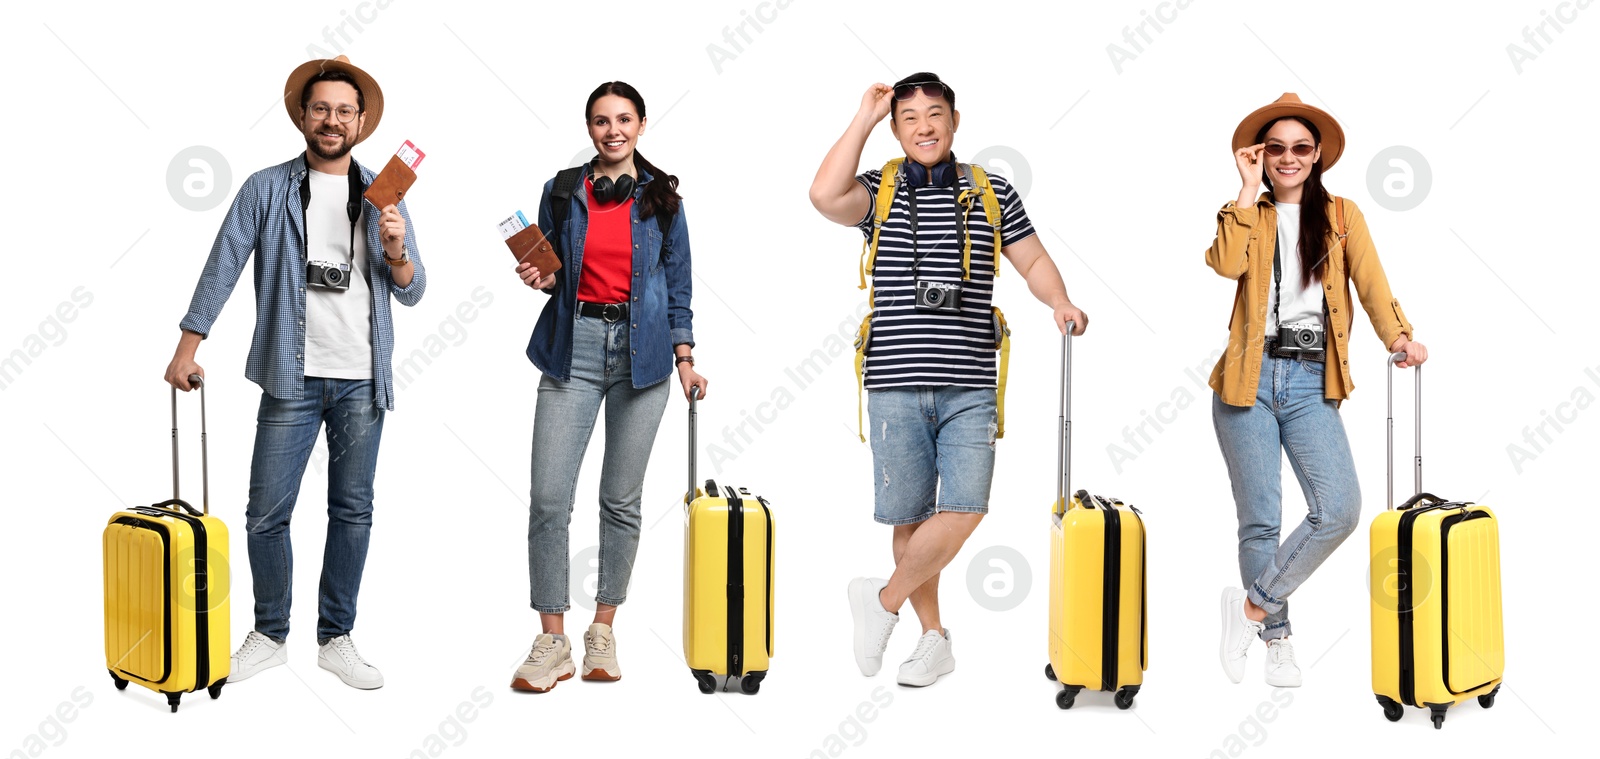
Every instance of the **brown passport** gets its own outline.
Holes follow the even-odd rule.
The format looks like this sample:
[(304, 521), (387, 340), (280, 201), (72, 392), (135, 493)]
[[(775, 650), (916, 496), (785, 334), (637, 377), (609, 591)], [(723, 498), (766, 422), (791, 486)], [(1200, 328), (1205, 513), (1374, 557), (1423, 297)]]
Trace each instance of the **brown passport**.
[(375, 178), (364, 194), (365, 198), (377, 208), (381, 210), (390, 205), (398, 205), (417, 178), (416, 173), (397, 156), (391, 156), (388, 162)]
[(562, 268), (561, 262), (550, 243), (537, 226), (529, 226), (515, 233), (505, 241), (519, 263), (527, 262), (540, 271), (541, 276), (549, 276)]

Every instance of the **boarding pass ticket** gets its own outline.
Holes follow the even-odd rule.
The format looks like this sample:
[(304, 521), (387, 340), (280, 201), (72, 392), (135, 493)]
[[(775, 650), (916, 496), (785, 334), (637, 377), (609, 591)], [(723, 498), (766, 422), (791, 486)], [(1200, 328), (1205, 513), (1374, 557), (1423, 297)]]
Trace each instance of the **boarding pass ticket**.
[(407, 140), (397, 151), (396, 156), (409, 168), (415, 171), (423, 158), (425, 154), (417, 148), (411, 141)]
[(515, 214), (499, 223), (499, 227), (503, 239), (508, 239), (520, 231), (530, 226), (523, 213), (519, 210)]

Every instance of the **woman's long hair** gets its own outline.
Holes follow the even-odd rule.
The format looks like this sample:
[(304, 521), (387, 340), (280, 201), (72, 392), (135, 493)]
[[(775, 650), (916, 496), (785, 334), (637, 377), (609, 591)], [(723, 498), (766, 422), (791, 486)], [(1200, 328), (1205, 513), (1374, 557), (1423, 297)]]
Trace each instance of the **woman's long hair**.
[[(1322, 182), (1322, 164), (1318, 160), (1312, 166), (1302, 187), (1299, 235), (1297, 249), (1301, 272), (1301, 288), (1311, 286), (1313, 271), (1321, 276), (1325, 273), (1327, 256), (1326, 241), (1331, 229), (1331, 225), (1327, 210), (1328, 194)], [(1313, 123), (1301, 117), (1288, 116), (1273, 121), (1264, 126), (1255, 137), (1255, 144), (1262, 143), (1271, 127), (1280, 120), (1291, 119), (1303, 125), (1311, 134), (1316, 145), (1321, 146), (1320, 132)], [(1265, 166), (1266, 158), (1263, 154), (1263, 182), (1270, 192), (1273, 188), (1270, 170)]]
[[(639, 214), (641, 219), (653, 216), (658, 212), (676, 215), (681, 198), (677, 190), (679, 179), (675, 176), (666, 174), (650, 163), (636, 149), (633, 158), (636, 168), (651, 173), (653, 180), (645, 188), (640, 200)], [(646, 107), (642, 97), (636, 89), (625, 82), (615, 81), (601, 84), (589, 96), (585, 109), (585, 123), (591, 117), (594, 104), (600, 98), (607, 95), (616, 95), (631, 101), (637, 111), (637, 115), (642, 121), (646, 116)]]

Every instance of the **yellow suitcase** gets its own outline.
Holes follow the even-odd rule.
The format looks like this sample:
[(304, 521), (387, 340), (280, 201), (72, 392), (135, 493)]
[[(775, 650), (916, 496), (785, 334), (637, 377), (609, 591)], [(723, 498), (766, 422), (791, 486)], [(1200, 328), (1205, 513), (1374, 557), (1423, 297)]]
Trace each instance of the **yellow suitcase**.
[(1370, 557), (1373, 690), (1389, 721), (1399, 721), (1406, 705), (1429, 709), (1434, 727), (1440, 729), (1450, 706), (1475, 697), (1484, 709), (1492, 706), (1505, 669), (1500, 577), (1498, 520), (1489, 508), (1468, 502), (1449, 501), (1421, 491), (1421, 389), (1420, 366), (1416, 378), (1416, 425), (1415, 486), (1418, 494), (1393, 509), (1393, 362), (1404, 354), (1393, 354), (1389, 366), (1389, 443), (1388, 508), (1373, 521), (1370, 534)]
[(221, 520), (209, 515), (208, 484), (205, 480), (204, 389), (197, 374), (189, 380), (201, 386), (203, 511), (198, 511), (179, 498), (176, 391), (174, 387), (172, 437), (174, 498), (153, 505), (135, 507), (112, 514), (103, 533), (104, 605), (106, 667), (119, 691), (132, 682), (166, 695), (171, 711), (176, 712), (183, 693), (206, 689), (213, 700), (219, 696), (230, 670), (228, 530)]
[(691, 390), (689, 433), (689, 490), (685, 498), (683, 640), (685, 658), (703, 693), (713, 693), (721, 677), (726, 685), (736, 677), (744, 694), (756, 694), (767, 673), (774, 648), (774, 576), (773, 571), (774, 525), (769, 502), (743, 488), (719, 487), (708, 479), (703, 490), (696, 488), (695, 466), (698, 387)]
[(1141, 687), (1148, 660), (1148, 635), (1145, 526), (1139, 510), (1115, 498), (1096, 496), (1079, 489), (1067, 503), (1070, 486), (1070, 335), (1063, 338), (1062, 364), (1061, 435), (1058, 457), (1057, 494), (1052, 510), (1049, 628), (1049, 662), (1046, 667), (1046, 677), (1063, 685), (1056, 695), (1058, 708), (1070, 709), (1083, 688), (1115, 692), (1114, 701), (1120, 709), (1129, 709)]

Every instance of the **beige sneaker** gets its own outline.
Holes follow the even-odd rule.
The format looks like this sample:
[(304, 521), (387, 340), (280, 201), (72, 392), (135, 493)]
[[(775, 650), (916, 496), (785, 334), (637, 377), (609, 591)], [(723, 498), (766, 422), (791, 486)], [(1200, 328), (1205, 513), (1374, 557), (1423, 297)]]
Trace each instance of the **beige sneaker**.
[(538, 635), (526, 660), (516, 671), (511, 687), (517, 690), (536, 692), (545, 692), (553, 688), (558, 681), (569, 679), (576, 672), (571, 657), (571, 646), (565, 635), (558, 637), (548, 633)]
[(593, 623), (584, 634), (584, 639), (586, 652), (583, 661), (582, 679), (594, 681), (615, 681), (621, 679), (621, 670), (616, 656), (614, 635), (610, 626), (600, 623)]

